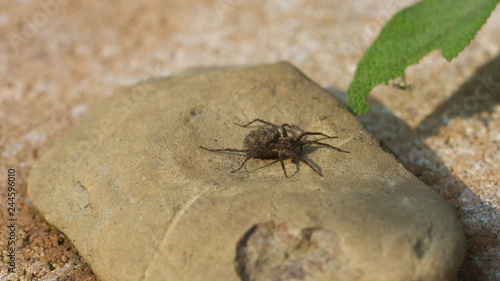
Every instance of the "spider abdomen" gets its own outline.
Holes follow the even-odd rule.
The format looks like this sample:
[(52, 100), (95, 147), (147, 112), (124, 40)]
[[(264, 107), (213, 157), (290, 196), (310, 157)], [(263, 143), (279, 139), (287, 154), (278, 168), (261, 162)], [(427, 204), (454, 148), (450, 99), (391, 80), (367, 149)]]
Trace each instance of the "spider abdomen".
[(247, 153), (248, 157), (265, 159), (272, 158), (277, 158), (278, 154), (275, 148), (277, 142), (280, 137), (280, 133), (274, 128), (270, 126), (265, 126), (252, 131), (245, 137), (244, 142), (244, 148), (249, 151)]

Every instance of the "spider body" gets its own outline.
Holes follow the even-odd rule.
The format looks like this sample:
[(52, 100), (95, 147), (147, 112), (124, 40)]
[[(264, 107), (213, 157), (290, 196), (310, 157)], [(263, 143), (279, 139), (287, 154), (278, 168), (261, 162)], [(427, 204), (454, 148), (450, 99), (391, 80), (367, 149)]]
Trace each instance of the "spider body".
[(268, 159), (278, 159), (281, 150), (291, 142), (289, 142), (290, 136), (285, 139), (281, 137), (280, 133), (270, 126), (265, 126), (252, 131), (245, 137), (243, 146), (246, 151), (247, 156), (251, 158)]
[[(314, 140), (315, 141), (302, 140), (306, 135), (318, 135), (330, 138), (336, 138), (317, 132), (306, 132), (302, 133), (295, 138), (289, 136), (285, 128), (287, 127), (295, 129), (299, 129), (295, 126), (291, 126), (285, 123), (280, 126), (268, 122), (261, 119), (256, 119), (246, 124), (238, 126), (247, 127), (252, 123), (259, 122), (266, 125), (248, 133), (243, 142), (244, 149), (227, 148), (217, 149), (211, 149), (200, 146), (200, 148), (214, 152), (242, 152), (246, 154), (246, 158), (237, 170), (230, 172), (233, 173), (239, 171), (249, 159), (255, 158), (262, 159), (278, 159), (285, 175), (288, 179), (283, 160), (288, 158), (292, 158), (300, 161), (304, 163), (321, 176), (324, 176), (307, 161), (300, 157), (303, 147), (308, 144), (314, 144), (332, 148), (342, 152), (348, 153), (348, 151), (343, 150), (334, 146)], [(295, 152), (299, 150), (298, 154)]]

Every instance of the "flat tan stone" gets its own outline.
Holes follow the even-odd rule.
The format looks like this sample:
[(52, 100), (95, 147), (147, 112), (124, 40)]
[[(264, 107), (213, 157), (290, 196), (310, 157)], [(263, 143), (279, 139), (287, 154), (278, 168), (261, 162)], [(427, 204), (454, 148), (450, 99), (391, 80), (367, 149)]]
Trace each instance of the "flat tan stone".
[[(463, 231), (452, 210), (435, 192), (404, 169), (394, 158), (379, 147), (378, 143), (340, 103), (290, 64), (284, 62), (265, 66), (238, 68), (192, 70), (167, 79), (154, 79), (121, 90), (95, 107), (32, 168), (29, 181), (29, 195), (46, 219), (65, 233), (102, 280), (385, 280), (452, 280), (464, 257), (465, 243)], [(251, 159), (241, 172), (229, 173), (240, 165), (245, 156), (205, 151), (198, 146), (241, 148), (245, 136), (251, 129), (234, 126), (260, 117), (271, 122), (295, 124), (304, 130), (322, 132), (339, 138), (321, 140), (350, 152), (342, 153), (332, 149), (312, 146), (305, 149), (303, 156), (325, 175), (320, 176), (303, 164), (284, 161), (291, 178), (286, 179), (278, 161)]]

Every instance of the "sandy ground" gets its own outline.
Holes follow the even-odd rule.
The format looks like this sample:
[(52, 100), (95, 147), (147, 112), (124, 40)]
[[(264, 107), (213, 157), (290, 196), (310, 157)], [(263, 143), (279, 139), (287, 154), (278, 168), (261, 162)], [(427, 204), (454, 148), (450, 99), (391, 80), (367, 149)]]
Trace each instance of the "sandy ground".
[[(16, 267), (17, 275), (8, 275), (3, 264), (0, 270), (0, 280), (98, 280), (65, 235), (45, 222), (32, 205), (26, 193), (27, 179), (32, 164), (68, 130), (73, 126), (92, 105), (111, 94), (118, 86), (132, 84), (152, 76), (166, 76), (193, 66), (256, 64), (288, 60), (343, 101), (357, 63), (366, 49), (392, 14), (415, 1), (300, 1), (191, 0), (187, 1), (108, 1), (26, 0), (12, 1), (0, 0), (0, 75), (5, 78), (0, 80), (0, 169), (2, 180), (0, 195), (0, 220), (4, 226), (9, 224), (7, 179), (8, 169), (15, 169)], [(413, 86), (408, 92), (389, 86), (377, 86), (370, 97), (372, 111), (359, 118), (381, 143), (399, 157), (409, 170), (437, 191), (454, 207), (466, 230), (468, 241), (468, 254), (457, 280), (498, 280), (500, 276), (499, 216), (500, 156), (500, 38), (500, 10), (498, 7), (471, 44), (451, 63), (446, 62), (437, 51), (427, 56), (418, 64), (407, 69), (407, 82)], [(8, 231), (2, 226), (0, 244), (2, 262), (8, 261)]]

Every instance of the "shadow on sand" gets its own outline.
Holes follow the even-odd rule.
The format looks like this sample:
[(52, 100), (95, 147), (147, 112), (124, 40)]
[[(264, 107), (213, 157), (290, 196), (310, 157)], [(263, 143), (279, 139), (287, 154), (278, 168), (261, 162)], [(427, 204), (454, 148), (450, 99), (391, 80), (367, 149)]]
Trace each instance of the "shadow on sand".
[[(500, 246), (500, 217), (499, 209), (486, 202), (476, 195), (464, 182), (454, 175), (433, 150), (424, 143), (425, 139), (438, 134), (440, 127), (445, 127), (452, 120), (456, 118), (475, 118), (486, 124), (491, 123), (493, 108), (500, 103), (500, 55), (484, 65), (448, 99), (440, 104), (433, 112), (423, 119), (415, 129), (407, 125), (405, 121), (394, 115), (380, 103), (373, 98), (369, 98), (369, 102), (372, 107), (371, 112), (357, 117), (365, 127), (380, 140), (381, 146), (393, 153), (407, 169), (442, 195), (456, 211), (466, 231), (468, 249), (464, 263), (455, 281), (482, 280), (488, 280), (487, 271), (492, 275), (499, 273), (490, 272), (498, 267), (498, 261), (495, 247)], [(326, 89), (345, 104), (346, 100), (345, 93), (332, 89)], [(431, 167), (424, 164), (431, 162)]]

